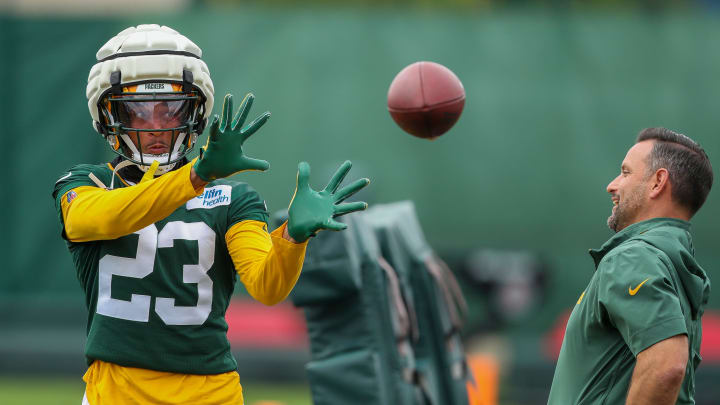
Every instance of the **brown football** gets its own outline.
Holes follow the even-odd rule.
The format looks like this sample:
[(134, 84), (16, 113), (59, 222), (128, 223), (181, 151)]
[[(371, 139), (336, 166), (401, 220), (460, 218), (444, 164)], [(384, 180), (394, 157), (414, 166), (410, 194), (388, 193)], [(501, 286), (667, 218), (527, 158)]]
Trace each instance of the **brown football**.
[(405, 131), (412, 135), (423, 138), (433, 139), (445, 133), (456, 123), (462, 112), (465, 101), (465, 93), (462, 83), (454, 73), (444, 66), (433, 62), (421, 61), (407, 66), (397, 74), (391, 83), (388, 92), (388, 109), (395, 122)]

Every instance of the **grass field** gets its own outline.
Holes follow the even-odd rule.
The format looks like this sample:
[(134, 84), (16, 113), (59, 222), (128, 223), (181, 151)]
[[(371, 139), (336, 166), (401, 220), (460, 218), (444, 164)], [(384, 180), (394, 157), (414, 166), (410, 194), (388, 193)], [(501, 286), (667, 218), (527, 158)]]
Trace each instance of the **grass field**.
[[(84, 389), (84, 384), (79, 376), (75, 378), (65, 377), (12, 377), (0, 376), (0, 404), (7, 405), (33, 405), (42, 404), (65, 405), (80, 405)], [(279, 385), (247, 381), (243, 385), (246, 405), (312, 405), (309, 388), (302, 385)]]

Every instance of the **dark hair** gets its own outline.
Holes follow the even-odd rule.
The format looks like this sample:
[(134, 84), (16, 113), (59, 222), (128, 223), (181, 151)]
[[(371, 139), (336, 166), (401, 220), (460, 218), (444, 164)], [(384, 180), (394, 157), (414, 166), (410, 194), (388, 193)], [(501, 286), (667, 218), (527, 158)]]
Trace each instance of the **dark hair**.
[(688, 208), (692, 217), (704, 203), (713, 183), (713, 172), (708, 156), (700, 145), (685, 135), (661, 127), (644, 129), (638, 135), (636, 141), (655, 140), (649, 159), (648, 168), (651, 174), (661, 168), (665, 168), (669, 174), (669, 179), (672, 186), (672, 192), (671, 196), (674, 201), (684, 207)]

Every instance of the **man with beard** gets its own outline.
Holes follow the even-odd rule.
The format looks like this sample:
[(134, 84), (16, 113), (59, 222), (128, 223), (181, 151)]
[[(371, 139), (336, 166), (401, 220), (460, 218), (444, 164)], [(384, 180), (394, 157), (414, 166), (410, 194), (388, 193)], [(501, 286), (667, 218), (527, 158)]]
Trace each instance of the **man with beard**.
[(711, 188), (713, 177), (711, 165), (705, 151), (687, 136), (662, 128), (649, 128), (641, 131), (622, 163), (621, 172), (606, 188), (615, 204), (607, 225), (617, 233), (599, 249), (590, 251), (597, 269), (573, 310), (568, 322), (551, 389), (548, 404), (694, 404), (694, 375), (700, 361), (701, 317), (709, 296), (710, 282), (705, 272), (695, 260), (689, 220), (702, 206)]

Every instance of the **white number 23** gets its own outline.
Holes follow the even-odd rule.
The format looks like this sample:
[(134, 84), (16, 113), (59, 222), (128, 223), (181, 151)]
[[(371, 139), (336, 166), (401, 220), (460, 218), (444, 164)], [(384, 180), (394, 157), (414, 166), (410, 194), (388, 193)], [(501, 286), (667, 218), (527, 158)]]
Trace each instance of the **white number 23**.
[(183, 264), (183, 283), (196, 283), (198, 291), (198, 300), (196, 306), (175, 306), (175, 298), (163, 297), (155, 297), (155, 312), (167, 325), (200, 325), (206, 321), (211, 311), (213, 282), (207, 273), (214, 261), (215, 245), (215, 234), (211, 228), (203, 222), (189, 223), (177, 221), (167, 223), (159, 233), (154, 223), (136, 232), (139, 236), (137, 253), (135, 258), (106, 255), (99, 260), (99, 286), (96, 312), (101, 315), (133, 321), (148, 322), (150, 310), (151, 295), (132, 294), (129, 301), (111, 297), (111, 285), (113, 275), (142, 279), (153, 272), (157, 248), (171, 248), (176, 240), (198, 240), (198, 264)]

